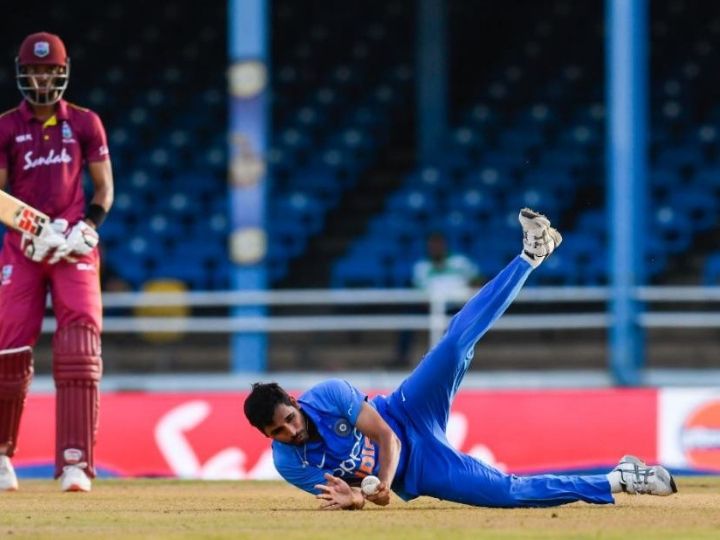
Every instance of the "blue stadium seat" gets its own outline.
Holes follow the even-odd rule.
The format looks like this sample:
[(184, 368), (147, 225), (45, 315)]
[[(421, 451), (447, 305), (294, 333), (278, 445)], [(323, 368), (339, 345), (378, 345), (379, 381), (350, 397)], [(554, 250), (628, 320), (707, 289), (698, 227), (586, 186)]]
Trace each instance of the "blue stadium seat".
[(704, 286), (716, 286), (720, 284), (720, 252), (712, 252), (706, 258), (703, 267), (702, 281)]
[(400, 213), (404, 213), (410, 216), (414, 219), (420, 219), (427, 220), (432, 216), (436, 208), (436, 201), (422, 191), (416, 189), (414, 190), (401, 191), (391, 196), (387, 203), (387, 207), (390, 212)]
[(398, 245), (410, 243), (417, 238), (420, 233), (423, 229), (418, 223), (404, 214), (399, 212), (392, 212), (394, 213), (384, 214), (372, 220), (369, 225), (368, 230), (370, 237), (376, 240), (391, 239)]
[(515, 191), (509, 194), (507, 200), (508, 206), (512, 208), (520, 208), (527, 207), (535, 209), (549, 216), (559, 216), (562, 200), (550, 192), (542, 188), (535, 189), (533, 188), (528, 188)]
[(682, 252), (688, 248), (692, 239), (692, 225), (688, 217), (669, 206), (660, 206), (655, 211), (651, 218), (652, 234), (660, 234), (667, 252), (675, 254)]
[(658, 167), (680, 170), (684, 168), (700, 168), (704, 163), (704, 155), (702, 149), (696, 145), (690, 146), (669, 147), (660, 151), (656, 157), (655, 161)]
[(388, 281), (388, 271), (382, 262), (377, 259), (368, 257), (359, 257), (361, 258), (342, 259), (333, 266), (331, 281), (331, 286), (335, 288), (368, 287), (382, 287), (387, 285)]
[(648, 181), (651, 189), (652, 195), (656, 200), (660, 200), (667, 199), (670, 193), (674, 191), (676, 186), (680, 185), (681, 179), (677, 172), (666, 168), (652, 168), (648, 173)]
[(669, 194), (669, 200), (678, 211), (686, 216), (691, 223), (694, 232), (700, 232), (709, 230), (715, 227), (717, 223), (718, 207), (718, 200), (712, 196), (708, 196), (707, 190), (698, 187), (694, 188), (680, 187)]
[(449, 199), (449, 203), (450, 207), (460, 210), (467, 215), (472, 216), (477, 220), (485, 220), (490, 218), (496, 210), (499, 202), (497, 198), (491, 194), (486, 190), (475, 188), (468, 188), (452, 194)]
[(525, 126), (504, 130), (500, 135), (500, 148), (517, 152), (524, 152), (531, 148), (541, 147), (545, 143), (546, 139), (542, 129), (534, 125), (530, 124)]

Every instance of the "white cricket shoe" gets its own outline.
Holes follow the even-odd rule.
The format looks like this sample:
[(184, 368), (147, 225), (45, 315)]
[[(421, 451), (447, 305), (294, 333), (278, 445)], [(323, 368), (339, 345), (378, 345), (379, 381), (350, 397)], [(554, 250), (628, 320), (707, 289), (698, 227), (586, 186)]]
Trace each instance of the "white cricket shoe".
[(91, 491), (91, 480), (85, 472), (83, 464), (78, 464), (76, 465), (67, 465), (63, 468), (63, 472), (60, 478), (61, 486), (61, 490), (64, 492), (87, 492)]
[(17, 477), (9, 457), (5, 455), (0, 455), (0, 491), (16, 491), (18, 488), (18, 484)]
[(668, 496), (677, 492), (677, 487), (671, 474), (662, 466), (649, 466), (637, 457), (631, 455), (627, 455), (622, 457), (619, 463), (608, 476), (613, 492), (622, 491), (631, 494), (647, 494), (661, 496)]
[(523, 208), (520, 212), (518, 218), (523, 230), (523, 251), (521, 255), (525, 260), (535, 268), (541, 264), (562, 242), (562, 237), (556, 229), (552, 228), (549, 220), (544, 215), (527, 208)]

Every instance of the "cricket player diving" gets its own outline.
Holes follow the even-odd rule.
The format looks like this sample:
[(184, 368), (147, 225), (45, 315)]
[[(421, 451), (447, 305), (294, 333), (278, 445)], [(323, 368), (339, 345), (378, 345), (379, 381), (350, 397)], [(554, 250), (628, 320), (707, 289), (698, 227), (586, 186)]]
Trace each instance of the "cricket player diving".
[[(509, 306), (530, 274), (560, 245), (562, 238), (546, 217), (529, 209), (522, 209), (519, 216), (523, 232), (523, 251), (473, 296), (453, 318), (443, 338), (424, 358), (406, 380), (388, 396), (377, 396), (371, 399), (344, 380), (329, 380), (315, 386), (296, 399), (275, 383), (255, 384), (244, 405), (245, 415), (250, 423), (273, 440), (272, 448), (275, 466), (285, 480), (319, 498), (322, 509), (361, 509), (367, 500), (382, 506), (390, 503), (390, 489), (407, 501), (422, 495), (482, 507), (546, 507), (581, 501), (597, 504), (614, 503), (613, 493), (621, 492), (667, 496), (677, 491), (673, 477), (661, 466), (649, 466), (634, 456), (624, 456), (609, 474), (574, 476), (549, 475), (519, 476), (506, 474), (475, 458), (457, 451), (447, 440), (446, 429), (453, 399), (473, 358), (475, 345)], [(380, 479), (374, 491), (360, 489), (361, 480), (370, 475)]]
[[(0, 188), (10, 191), (16, 198), (48, 215), (54, 221), (36, 237), (10, 230), (5, 234), (0, 259), (0, 491), (17, 490), (18, 482), (10, 459), (23, 448), (18, 434), (26, 397), (33, 373), (33, 348), (40, 334), (48, 291), (58, 325), (52, 341), (52, 366), (56, 392), (56, 423), (55, 478), (60, 478), (61, 491), (90, 491), (95, 472), (93, 451), (98, 423), (98, 387), (102, 370), (100, 339), (102, 312), (99, 276), (98, 228), (103, 222), (113, 202), (113, 177), (104, 127), (96, 113), (63, 100), (70, 76), (70, 61), (61, 38), (45, 31), (27, 36), (21, 44), (16, 60), (16, 81), (23, 98), (19, 106), (0, 115)], [(92, 199), (86, 202), (81, 174), (86, 163), (93, 188)]]

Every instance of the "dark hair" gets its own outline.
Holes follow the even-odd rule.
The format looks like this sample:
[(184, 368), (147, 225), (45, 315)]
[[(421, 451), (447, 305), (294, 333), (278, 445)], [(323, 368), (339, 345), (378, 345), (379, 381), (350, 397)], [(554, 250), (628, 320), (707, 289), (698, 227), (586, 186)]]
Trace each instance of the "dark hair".
[(244, 413), (250, 424), (265, 434), (264, 428), (272, 423), (276, 406), (280, 404), (292, 405), (289, 394), (276, 383), (253, 383), (251, 392), (246, 399), (244, 403)]

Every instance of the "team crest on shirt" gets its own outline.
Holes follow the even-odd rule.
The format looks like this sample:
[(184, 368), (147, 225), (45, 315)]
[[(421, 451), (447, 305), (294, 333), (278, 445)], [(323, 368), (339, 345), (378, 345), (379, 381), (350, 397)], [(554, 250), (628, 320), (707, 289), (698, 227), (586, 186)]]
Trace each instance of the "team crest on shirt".
[(0, 275), (0, 286), (6, 285), (11, 283), (11, 277), (13, 270), (13, 266), (9, 264), (3, 266)]
[(351, 431), (350, 423), (346, 420), (341, 418), (342, 419), (338, 419), (334, 426), (334, 431), (337, 435), (342, 436), (346, 436), (350, 435)]
[(75, 142), (73, 138), (73, 134), (71, 129), (67, 121), (63, 121), (61, 128), (62, 138), (64, 143)]
[(36, 57), (43, 58), (49, 55), (50, 49), (48, 41), (39, 41), (34, 44), (34, 54)]

